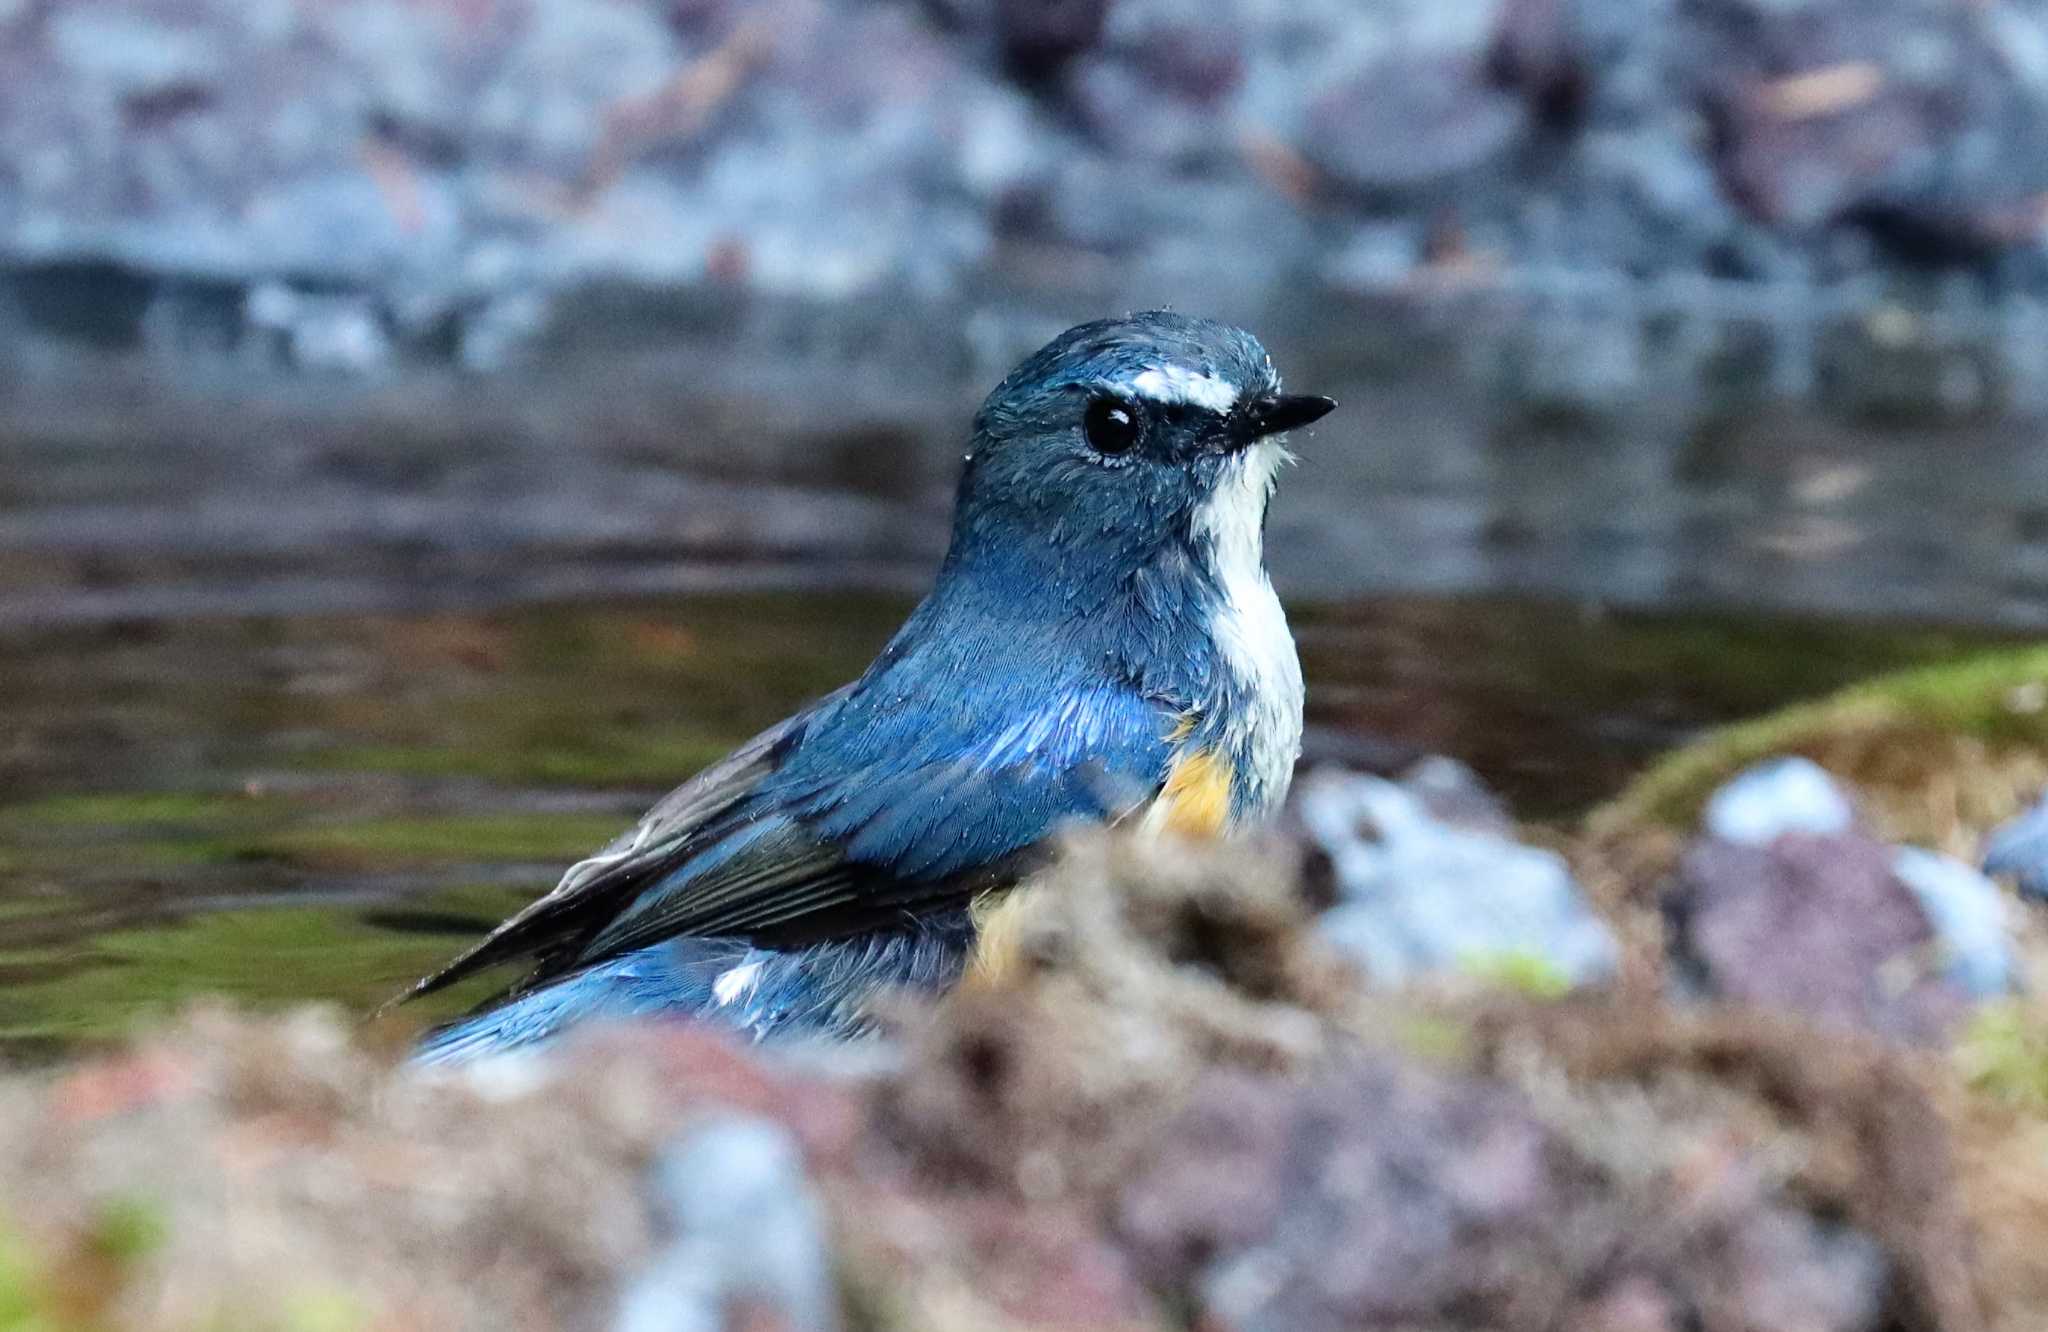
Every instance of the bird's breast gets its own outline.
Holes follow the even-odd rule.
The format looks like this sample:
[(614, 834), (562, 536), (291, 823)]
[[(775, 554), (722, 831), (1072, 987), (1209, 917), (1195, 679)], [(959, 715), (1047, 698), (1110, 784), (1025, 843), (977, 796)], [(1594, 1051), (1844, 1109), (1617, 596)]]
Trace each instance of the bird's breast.
[(1211, 629), (1225, 677), (1218, 705), (1218, 747), (1230, 755), (1239, 777), (1238, 809), (1244, 817), (1257, 818), (1271, 812), (1286, 794), (1300, 750), (1303, 723), (1304, 687), (1298, 655), (1280, 603), (1262, 569), (1255, 578), (1234, 587), (1226, 583), (1226, 595), (1212, 619)]
[(1216, 668), (1202, 704), (1203, 721), (1193, 740), (1226, 756), (1234, 779), (1232, 813), (1234, 822), (1253, 822), (1273, 811), (1287, 791), (1301, 744), (1304, 685), (1298, 657), (1287, 619), (1263, 564), (1263, 528), (1275, 471), (1285, 456), (1277, 445), (1261, 444), (1240, 454), (1234, 471), (1196, 511), (1191, 529), (1209, 574), (1203, 619)]

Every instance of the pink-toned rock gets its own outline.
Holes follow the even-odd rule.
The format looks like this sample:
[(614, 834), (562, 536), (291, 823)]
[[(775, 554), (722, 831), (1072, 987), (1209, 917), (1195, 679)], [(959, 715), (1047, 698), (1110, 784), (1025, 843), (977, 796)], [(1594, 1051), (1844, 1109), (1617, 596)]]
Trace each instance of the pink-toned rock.
[(1967, 1007), (1966, 995), (1942, 977), (1935, 932), (1911, 891), (1895, 876), (1893, 849), (1865, 835), (1819, 836), (1792, 832), (1763, 847), (1705, 839), (1687, 851), (1665, 905), (1673, 926), (1674, 957), (1686, 979), (1708, 996), (1798, 1012), (1815, 1018), (1911, 1041), (1938, 1039)]

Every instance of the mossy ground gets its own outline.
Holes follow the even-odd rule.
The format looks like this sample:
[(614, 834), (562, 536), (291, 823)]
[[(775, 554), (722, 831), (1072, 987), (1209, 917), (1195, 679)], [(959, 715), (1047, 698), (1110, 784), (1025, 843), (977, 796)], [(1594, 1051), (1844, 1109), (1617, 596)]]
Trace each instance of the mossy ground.
[(1856, 788), (1883, 833), (1967, 856), (1986, 829), (2019, 810), (2048, 784), (2048, 647), (1986, 654), (1873, 679), (1820, 699), (1721, 729), (1662, 758), (1590, 816), (1588, 829), (1602, 838), (1691, 828), (1711, 791), (1741, 770), (1770, 756), (1798, 754), (1810, 758)]
[[(1666, 756), (1589, 816), (1574, 852), (1590, 884), (1631, 941), (1637, 981), (1645, 993), (1657, 988), (1661, 942), (1655, 900), (1710, 792), (1745, 768), (1770, 757), (1797, 754), (1811, 759), (1854, 788), (1862, 815), (1886, 838), (1928, 846), (1974, 861), (1989, 830), (2033, 803), (2048, 786), (2048, 647), (1993, 652), (1869, 680), (1826, 697), (1719, 730)], [(1930, 1057), (1915, 1073), (1943, 1114), (1959, 1202), (1978, 1255), (1974, 1264), (1992, 1328), (2048, 1327), (2048, 1253), (2037, 1241), (2048, 1229), (2048, 940), (2040, 908), (2012, 902), (2025, 988), (2018, 997), (1980, 1009), (1949, 1051)]]
[[(1746, 768), (1772, 757), (1798, 755), (1815, 761), (1854, 790), (1860, 813), (1881, 837), (1943, 851), (1974, 864), (1984, 835), (2048, 791), (2048, 647), (1987, 651), (1861, 681), (1831, 694), (1710, 732), (1656, 760), (1617, 794), (1593, 809), (1567, 841), (1575, 866), (1625, 935), (1629, 969), (1643, 985), (1661, 986), (1662, 936), (1656, 901), (1711, 792)], [(2022, 919), (2023, 952), (2048, 962), (2048, 944), (2038, 923)]]

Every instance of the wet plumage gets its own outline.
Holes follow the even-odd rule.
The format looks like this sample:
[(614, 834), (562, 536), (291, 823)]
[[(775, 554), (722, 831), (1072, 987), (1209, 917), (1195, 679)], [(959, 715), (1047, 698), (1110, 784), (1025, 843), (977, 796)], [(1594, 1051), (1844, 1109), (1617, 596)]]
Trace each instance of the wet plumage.
[(1212, 322), (1153, 312), (1073, 328), (1022, 364), (993, 391), (976, 417), (948, 554), (932, 591), (861, 678), (773, 728), (671, 794), (611, 846), (570, 869), (558, 887), (414, 989), (423, 994), (496, 964), (527, 967), (501, 1000), (429, 1037), (424, 1056), (449, 1059), (530, 1043), (587, 1018), (677, 1011), (716, 1015), (758, 1036), (856, 1031), (865, 997), (880, 985), (941, 988), (959, 977), (975, 945), (970, 903), (1015, 881), (1064, 822), (1140, 819), (1141, 826), (1204, 834), (1227, 831), (1267, 814), (1284, 793), (1300, 741), (1302, 685), (1292, 641), (1263, 569), (1260, 541), (1284, 431), (1327, 412), (1328, 400), (1282, 397), (1272, 363), (1251, 335)]

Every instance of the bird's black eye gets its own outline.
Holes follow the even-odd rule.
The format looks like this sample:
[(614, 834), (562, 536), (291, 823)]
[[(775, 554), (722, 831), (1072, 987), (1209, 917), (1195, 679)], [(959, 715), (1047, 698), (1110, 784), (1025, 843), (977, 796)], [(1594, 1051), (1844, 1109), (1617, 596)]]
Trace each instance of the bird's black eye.
[(1140, 426), (1135, 409), (1117, 398), (1104, 396), (1091, 399), (1084, 413), (1084, 433), (1090, 447), (1107, 456), (1125, 453), (1138, 441)]

